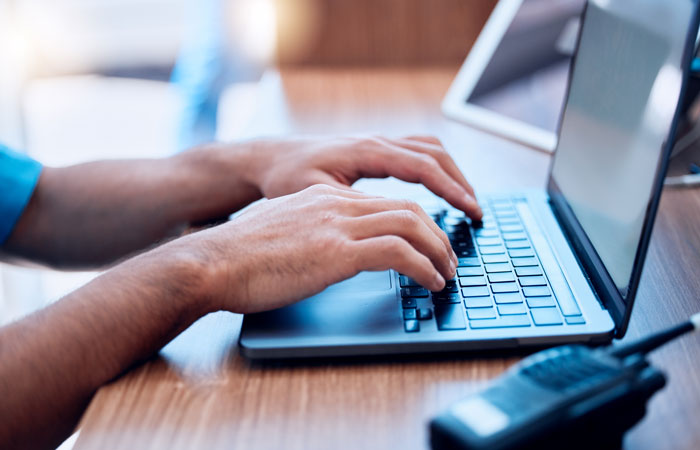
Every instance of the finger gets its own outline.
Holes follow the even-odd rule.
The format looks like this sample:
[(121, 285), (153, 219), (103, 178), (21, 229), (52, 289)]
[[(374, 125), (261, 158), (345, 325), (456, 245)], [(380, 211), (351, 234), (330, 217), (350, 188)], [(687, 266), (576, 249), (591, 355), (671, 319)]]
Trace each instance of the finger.
[(393, 176), (402, 180), (422, 184), (434, 193), (444, 199), (457, 208), (465, 212), (469, 216), (478, 220), (481, 216), (481, 211), (474, 197), (447, 174), (437, 161), (431, 156), (408, 150), (379, 140), (375, 140), (376, 144), (373, 148), (366, 150), (365, 155), (359, 155), (364, 152), (357, 152), (359, 157), (363, 157), (370, 162), (364, 164), (364, 176), (376, 177)]
[(345, 206), (345, 212), (350, 214), (354, 217), (369, 215), (390, 211), (407, 211), (415, 214), (442, 242), (450, 256), (456, 264), (458, 260), (452, 249), (451, 245), (447, 236), (444, 232), (435, 222), (417, 203), (407, 200), (400, 200), (381, 198), (375, 199), (366, 199), (349, 202)]
[(353, 262), (355, 271), (379, 271), (393, 269), (410, 277), (426, 288), (432, 291), (441, 291), (445, 285), (445, 280), (427, 257), (416, 250), (405, 240), (396, 236), (382, 236), (352, 242), (349, 246), (351, 252), (349, 256)]
[(407, 138), (392, 140), (397, 144), (408, 149), (433, 156), (450, 175), (474, 197), (476, 196), (473, 188), (464, 176), (454, 160), (447, 152), (442, 144), (435, 138), (422, 140), (418, 137), (411, 137)]
[(423, 255), (427, 256), (445, 279), (450, 279), (455, 276), (456, 266), (452, 250), (445, 246), (444, 241), (416, 214), (410, 211), (404, 210), (400, 211), (386, 211), (350, 219), (347, 224), (351, 238), (359, 240), (375, 237), (391, 235), (400, 237), (404, 239)]
[(350, 199), (380, 199), (382, 197), (365, 193), (354, 189), (348, 186), (332, 180), (328, 180), (327, 183), (321, 183), (313, 185), (305, 189), (306, 192), (311, 195), (330, 195)]
[(442, 146), (442, 144), (440, 140), (436, 137), (431, 135), (410, 135), (412, 136), (408, 136), (404, 139), (408, 139)]

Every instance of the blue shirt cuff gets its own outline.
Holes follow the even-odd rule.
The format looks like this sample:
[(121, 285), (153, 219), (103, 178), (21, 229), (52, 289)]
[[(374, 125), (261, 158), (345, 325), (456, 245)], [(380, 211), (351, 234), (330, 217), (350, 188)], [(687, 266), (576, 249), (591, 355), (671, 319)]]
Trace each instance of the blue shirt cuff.
[(27, 205), (34, 191), (43, 166), (38, 162), (24, 155), (11, 150), (0, 143), (0, 245), (4, 244), (12, 232), (16, 224)]

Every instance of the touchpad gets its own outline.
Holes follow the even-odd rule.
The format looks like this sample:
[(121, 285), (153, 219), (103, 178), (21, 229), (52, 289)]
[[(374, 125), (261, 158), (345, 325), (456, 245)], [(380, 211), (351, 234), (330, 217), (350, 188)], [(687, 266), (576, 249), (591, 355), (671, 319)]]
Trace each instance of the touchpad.
[(339, 283), (332, 285), (325, 290), (324, 293), (337, 293), (340, 291), (351, 293), (364, 292), (372, 292), (383, 291), (392, 289), (391, 276), (392, 271), (383, 271), (379, 272), (362, 272), (355, 276)]

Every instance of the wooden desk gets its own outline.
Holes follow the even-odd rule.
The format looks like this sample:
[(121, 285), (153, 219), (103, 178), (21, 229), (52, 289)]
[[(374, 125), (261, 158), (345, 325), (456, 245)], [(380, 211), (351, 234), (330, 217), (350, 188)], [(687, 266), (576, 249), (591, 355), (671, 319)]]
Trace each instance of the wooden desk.
[[(76, 449), (215, 448), (265, 448), (310, 449), (335, 448), (394, 448), (419, 449), (427, 447), (426, 425), (429, 418), (459, 398), (479, 389), (518, 359), (474, 356), (459, 360), (356, 363), (266, 367), (252, 366), (240, 357), (236, 345), (241, 316), (221, 312), (203, 318), (166, 347), (158, 357), (99, 390), (82, 421)], [(307, 133), (340, 133), (367, 131), (394, 134), (433, 133), (441, 138), (479, 191), (544, 186), (549, 156), (445, 120), (439, 113), (439, 103), (454, 74), (455, 70), (433, 69), (417, 71), (367, 70), (342, 71), (324, 70), (287, 71), (282, 75), (284, 96), (277, 99), (284, 108), (263, 115), (272, 133), (281, 124), (289, 130)], [(671, 324), (700, 309), (697, 293), (700, 289), (700, 190), (665, 191), (628, 338)], [(697, 448), (700, 444), (700, 427), (696, 427), (700, 408), (700, 338), (693, 335), (657, 352), (651, 359), (670, 374), (670, 385), (651, 402), (649, 415), (626, 439), (627, 448)], [(364, 183), (364, 187), (390, 193), (399, 183), (390, 181)]]

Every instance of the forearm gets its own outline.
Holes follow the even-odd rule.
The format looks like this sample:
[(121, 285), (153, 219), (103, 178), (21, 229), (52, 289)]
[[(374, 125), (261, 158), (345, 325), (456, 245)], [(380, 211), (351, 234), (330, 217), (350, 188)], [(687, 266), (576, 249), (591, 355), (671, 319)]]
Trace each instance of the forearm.
[(211, 310), (211, 302), (201, 291), (207, 284), (207, 268), (203, 261), (185, 250), (179, 250), (179, 241), (167, 245), (167, 254), (158, 249), (133, 259), (111, 270), (84, 287), (47, 308), (0, 330), (0, 448), (30, 447), (35, 448), (53, 448), (72, 431), (96, 389), (118, 375), (130, 366), (150, 356), (199, 317)]
[[(103, 266), (179, 234), (190, 224), (225, 217), (260, 197), (259, 191), (236, 174), (245, 173), (244, 158), (239, 158), (241, 162), (235, 174), (230, 170), (238, 161), (231, 162), (229, 157), (225, 164), (213, 157), (218, 152), (209, 152), (206, 148), (159, 160), (100, 161), (63, 168), (45, 168), (30, 202), (9, 239), (2, 249), (5, 258), (21, 258), (61, 268), (87, 268)], [(245, 148), (235, 148), (236, 153), (245, 153)]]

